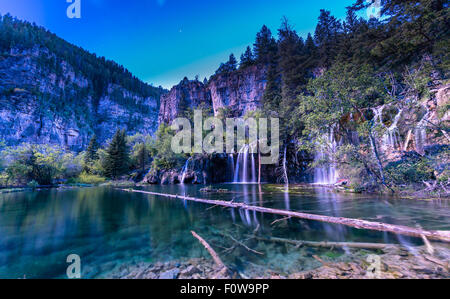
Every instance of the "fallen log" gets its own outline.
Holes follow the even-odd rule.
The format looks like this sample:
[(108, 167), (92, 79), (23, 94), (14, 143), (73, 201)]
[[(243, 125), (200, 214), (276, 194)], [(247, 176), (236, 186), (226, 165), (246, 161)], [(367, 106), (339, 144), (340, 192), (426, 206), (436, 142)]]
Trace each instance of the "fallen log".
[(226, 268), (225, 264), (222, 261), (218, 255), (206, 241), (201, 237), (193, 231), (191, 231), (192, 235), (197, 239), (198, 239), (201, 244), (202, 244), (212, 257), (217, 266), (221, 269)]
[(299, 247), (304, 246), (312, 247), (331, 248), (342, 248), (349, 247), (347, 248), (370, 249), (379, 249), (381, 250), (395, 248), (399, 246), (393, 244), (373, 243), (348, 242), (326, 242), (328, 241), (320, 242), (311, 241), (295, 240), (287, 239), (272, 237), (268, 238), (264, 238), (255, 236), (254, 238), (261, 241), (266, 242), (273, 242), (277, 243), (288, 244)]
[(212, 257), (214, 261), (218, 267), (219, 271), (211, 278), (214, 279), (223, 279), (230, 278), (232, 277), (231, 273), (232, 274), (228, 268), (222, 261), (218, 255), (210, 245), (201, 237), (193, 231), (191, 231), (192, 235), (197, 239), (199, 240), (201, 244), (202, 244)]
[(404, 235), (420, 238), (424, 236), (431, 240), (436, 240), (450, 243), (450, 231), (431, 231), (399, 225), (388, 224), (386, 223), (366, 221), (366, 220), (337, 217), (304, 213), (292, 211), (268, 208), (257, 206), (251, 206), (244, 203), (239, 203), (231, 201), (210, 200), (169, 194), (165, 194), (133, 189), (118, 189), (127, 192), (138, 193), (169, 198), (185, 200), (195, 202), (232, 208), (241, 209), (284, 216), (309, 220), (343, 225), (359, 229), (365, 229), (370, 230), (390, 232), (395, 234)]

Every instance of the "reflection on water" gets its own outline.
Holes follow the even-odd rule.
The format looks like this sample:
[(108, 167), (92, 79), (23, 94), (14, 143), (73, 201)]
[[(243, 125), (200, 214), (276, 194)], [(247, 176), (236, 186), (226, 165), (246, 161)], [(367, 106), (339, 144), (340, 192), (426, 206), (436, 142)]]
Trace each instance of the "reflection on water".
[[(221, 241), (216, 232), (233, 232), (237, 238), (243, 239), (257, 228), (262, 234), (301, 240), (334, 241), (387, 242), (416, 244), (421, 240), (395, 236), (387, 233), (358, 230), (337, 225), (294, 219), (273, 223), (281, 217), (249, 211), (212, 207), (190, 202), (164, 199), (142, 194), (127, 193), (106, 188), (86, 188), (82, 189), (51, 190), (0, 195), (0, 278), (43, 278), (64, 277), (66, 270), (66, 257), (70, 254), (78, 254), (81, 258), (83, 278), (103, 276), (118, 265), (137, 263), (142, 261), (151, 262), (177, 260), (208, 255), (189, 232), (193, 229), (214, 245)], [(419, 225), (426, 229), (450, 230), (450, 215), (447, 202), (422, 202), (407, 200), (384, 199), (359, 195), (343, 195), (331, 193), (324, 189), (309, 189), (268, 185), (259, 186), (255, 184), (241, 185), (226, 184), (213, 187), (231, 190), (224, 194), (205, 194), (200, 192), (201, 187), (188, 185), (178, 186), (154, 186), (144, 188), (156, 192), (188, 195), (194, 197), (240, 201), (248, 204), (320, 214), (363, 219), (414, 226)], [(297, 262), (299, 253), (304, 259), (314, 261), (308, 254), (299, 251), (295, 253), (278, 251), (270, 245), (257, 244), (259, 250), (267, 253), (262, 257), (240, 251), (224, 256), (225, 261), (245, 269), (246, 265), (256, 264), (288, 271), (293, 267), (310, 267)]]

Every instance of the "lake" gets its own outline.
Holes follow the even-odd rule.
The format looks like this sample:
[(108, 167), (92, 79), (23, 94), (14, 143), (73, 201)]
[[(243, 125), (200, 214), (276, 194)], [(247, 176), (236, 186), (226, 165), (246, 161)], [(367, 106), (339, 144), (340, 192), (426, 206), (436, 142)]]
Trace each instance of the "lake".
[[(387, 233), (353, 229), (343, 226), (296, 219), (279, 220), (279, 216), (212, 206), (141, 194), (128, 193), (106, 187), (56, 189), (5, 194), (0, 194), (0, 278), (66, 278), (67, 256), (74, 253), (81, 257), (82, 278), (107, 278), (121, 265), (131, 265), (143, 262), (151, 263), (184, 260), (199, 257), (209, 257), (206, 251), (190, 232), (195, 231), (211, 244), (227, 264), (250, 276), (254, 271), (275, 270), (287, 274), (321, 266), (319, 262), (312, 257), (316, 254), (325, 255), (328, 259), (342, 260), (351, 259), (354, 251), (347, 249), (340, 251), (335, 250), (302, 248), (298, 250), (288, 250), (282, 246), (249, 240), (248, 236), (257, 230), (261, 235), (299, 240), (320, 241), (399, 243), (408, 246), (423, 244), (421, 240)], [(362, 219), (424, 228), (430, 230), (450, 230), (450, 210), (448, 201), (421, 201), (357, 194), (338, 194), (322, 187), (292, 186), (287, 193), (282, 185), (221, 184), (212, 187), (230, 190), (227, 194), (203, 193), (199, 190), (204, 187), (194, 185), (152, 186), (138, 188), (154, 192), (176, 194), (202, 198), (240, 201), (253, 205), (300, 211), (309, 213)], [(227, 253), (226, 234), (265, 254), (259, 255), (242, 248)]]

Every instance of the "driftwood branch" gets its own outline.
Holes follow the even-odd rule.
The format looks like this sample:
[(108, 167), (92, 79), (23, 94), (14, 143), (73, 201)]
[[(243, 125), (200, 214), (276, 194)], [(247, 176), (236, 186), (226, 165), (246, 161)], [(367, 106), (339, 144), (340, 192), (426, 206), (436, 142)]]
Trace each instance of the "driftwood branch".
[(236, 239), (231, 235), (227, 234), (225, 234), (219, 233), (223, 236), (227, 237), (240, 246), (246, 249), (247, 251), (252, 252), (259, 255), (264, 255), (264, 253), (260, 252), (250, 248), (242, 242)]
[(225, 265), (218, 255), (206, 241), (196, 233), (193, 231), (191, 231), (192, 235), (197, 239), (199, 240), (201, 244), (202, 244), (212, 257), (217, 266), (222, 269), (227, 267)]
[(370, 249), (381, 249), (379, 250), (394, 248), (399, 247), (393, 244), (371, 243), (347, 242), (322, 242), (306, 241), (294, 240), (272, 237), (268, 238), (254, 237), (258, 240), (265, 242), (273, 242), (277, 243), (288, 244), (298, 247), (305, 246), (312, 247), (335, 248), (343, 248), (347, 247), (349, 248)]
[(405, 235), (420, 238), (422, 238), (422, 235), (426, 237), (430, 240), (437, 240), (445, 242), (450, 242), (450, 231), (430, 231), (404, 226), (377, 222), (373, 222), (359, 219), (355, 219), (312, 214), (263, 207), (257, 206), (251, 206), (244, 203), (240, 203), (225, 201), (203, 199), (190, 197), (144, 191), (140, 190), (124, 189), (120, 189), (121, 191), (139, 193), (157, 196), (175, 199), (179, 199), (213, 205), (217, 205), (230, 208), (242, 209), (246, 210), (272, 214), (310, 220), (343, 225), (359, 229), (363, 229), (390, 232), (396, 234)]

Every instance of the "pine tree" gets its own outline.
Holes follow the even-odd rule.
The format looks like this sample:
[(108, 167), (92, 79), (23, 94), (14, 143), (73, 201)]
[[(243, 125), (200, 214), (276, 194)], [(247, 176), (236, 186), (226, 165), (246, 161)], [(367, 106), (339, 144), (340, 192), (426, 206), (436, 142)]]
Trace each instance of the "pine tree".
[(215, 74), (225, 74), (230, 73), (236, 70), (237, 69), (237, 65), (238, 63), (233, 53), (229, 56), (229, 58), (228, 62), (224, 63), (222, 63), (218, 69)]
[(148, 153), (146, 147), (144, 143), (142, 143), (138, 145), (136, 156), (137, 165), (142, 172), (146, 171), (145, 170), (145, 167), (148, 161)]
[(241, 55), (240, 60), (240, 66), (241, 68), (245, 68), (253, 65), (255, 61), (254, 60), (253, 53), (250, 47), (247, 47), (246, 52)]
[(87, 149), (86, 152), (84, 160), (86, 164), (88, 164), (98, 159), (99, 158), (97, 152), (99, 148), (99, 144), (98, 144), (96, 135), (93, 135), (93, 136), (90, 141)]
[(235, 58), (234, 54), (231, 54), (227, 63), (226, 64), (227, 70), (228, 72), (232, 72), (236, 70), (237, 69), (237, 65), (238, 63), (236, 57)]
[(278, 55), (279, 57), (279, 67), (282, 77), (282, 96), (284, 101), (287, 101), (295, 99), (302, 87), (306, 82), (306, 72), (302, 65), (305, 61), (304, 51), (305, 50), (303, 41), (292, 28), (286, 18), (284, 18), (279, 33)]
[(128, 150), (126, 140), (126, 135), (125, 130), (118, 129), (113, 138), (106, 151), (106, 155), (103, 167), (105, 171), (105, 176), (113, 179), (117, 179), (121, 175), (125, 174), (128, 169), (128, 163), (129, 159), (128, 154)]
[(267, 82), (266, 87), (264, 91), (263, 98), (263, 107), (267, 115), (272, 115), (278, 112), (281, 99), (281, 92), (279, 79), (278, 78), (277, 65), (274, 60), (273, 62), (269, 64), (266, 80)]
[(255, 59), (257, 63), (268, 64), (271, 60), (277, 51), (277, 47), (276, 42), (272, 35), (271, 31), (264, 25), (261, 30), (257, 34), (255, 43), (253, 51)]
[(337, 54), (338, 50), (339, 40), (340, 34), (342, 30), (342, 25), (330, 12), (325, 10), (321, 10), (318, 23), (315, 32), (315, 42), (318, 47), (318, 52), (320, 60), (320, 65), (325, 67), (329, 67), (332, 63)]

